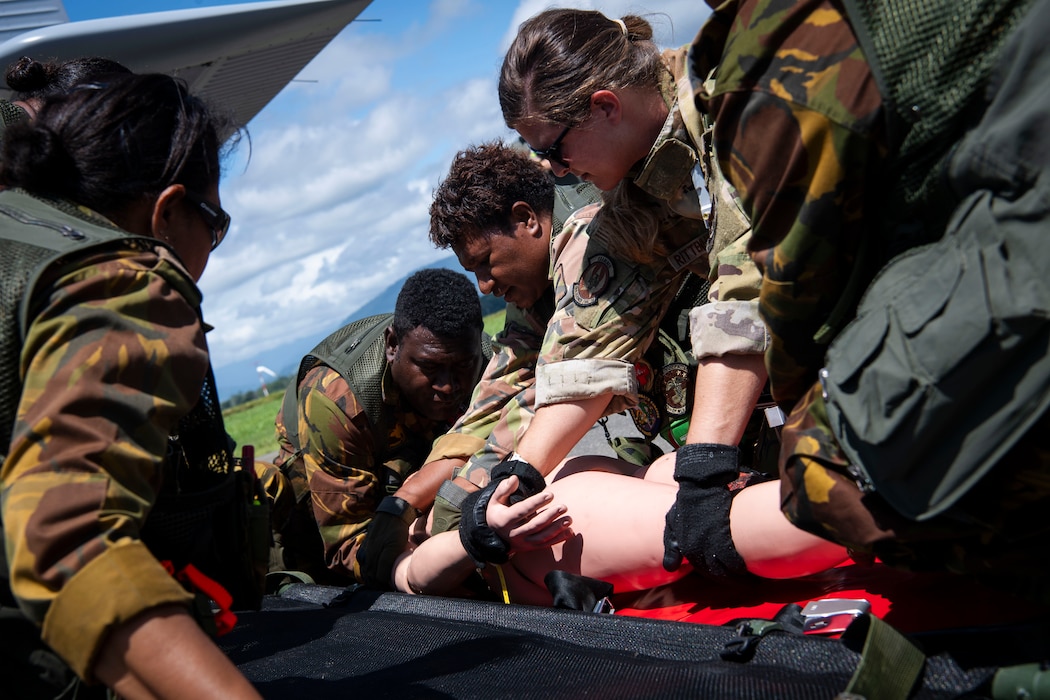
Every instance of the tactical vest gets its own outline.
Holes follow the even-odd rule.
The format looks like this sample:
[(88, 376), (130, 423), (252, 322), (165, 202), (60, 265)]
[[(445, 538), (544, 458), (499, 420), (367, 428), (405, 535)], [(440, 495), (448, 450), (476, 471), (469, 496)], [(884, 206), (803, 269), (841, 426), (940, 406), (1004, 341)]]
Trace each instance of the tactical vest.
[[(385, 442), (385, 428), (387, 424), (387, 412), (383, 410), (382, 379), (386, 366), (384, 331), (390, 326), (395, 316), (391, 313), (370, 316), (351, 322), (322, 341), (301, 360), (297, 374), (286, 390), (282, 406), (287, 439), (295, 449), (297, 458), (301, 451), (298, 435), (298, 412), (299, 386), (310, 370), (321, 363), (337, 372), (347, 383), (379, 438)], [(284, 463), (290, 466), (297, 459), (289, 459)]]
[(1033, 0), (844, 0), (844, 7), (883, 98), (889, 150), (888, 169), (879, 179), (896, 184), (877, 205), (882, 219), (882, 262), (902, 251), (940, 238), (956, 201), (946, 189), (943, 166), (954, 145), (982, 114), (987, 80), (1003, 45), (1031, 5)]
[(566, 221), (576, 211), (592, 204), (601, 203), (602, 199), (601, 191), (590, 182), (581, 182), (571, 185), (555, 185), (555, 195), (552, 216), (552, 236), (557, 236), (562, 230)]
[[(252, 557), (260, 555), (249, 546), (249, 505), (255, 498), (249, 472), (233, 470), (232, 443), (225, 431), (213, 376), (209, 366), (198, 401), (169, 438), (162, 490), (142, 529), (143, 541), (158, 560), (170, 560), (177, 570), (190, 563), (220, 583), (232, 594), (236, 608), (258, 608), (261, 598), (261, 572)], [(0, 240), (5, 244), (0, 259), (0, 399), (0, 457), (6, 460), (22, 385), (19, 370), (19, 355), (32, 319), (37, 286), (45, 273), (85, 256), (107, 250), (154, 250), (163, 244), (155, 239), (132, 235), (116, 227), (83, 218), (69, 203), (40, 200), (18, 190), (0, 193)], [(0, 576), (7, 580), (10, 574), (4, 558)]]

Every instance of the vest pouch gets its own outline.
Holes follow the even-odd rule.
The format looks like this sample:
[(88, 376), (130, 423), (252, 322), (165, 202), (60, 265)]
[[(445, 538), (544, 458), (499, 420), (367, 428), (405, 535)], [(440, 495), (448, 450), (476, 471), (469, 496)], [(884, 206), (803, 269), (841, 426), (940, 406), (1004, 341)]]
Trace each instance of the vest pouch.
[[(171, 561), (177, 571), (191, 563), (206, 575), (221, 584), (232, 596), (234, 610), (259, 609), (264, 589), (268, 557), (269, 524), (265, 497), (260, 502), (254, 488), (253, 475), (242, 469), (223, 474), (215, 474), (215, 485), (189, 493), (161, 493), (143, 528), (142, 538), (157, 559)], [(256, 551), (265, 538), (267, 543), (262, 554)]]
[(980, 190), (962, 202), (944, 239), (891, 260), (863, 297), (856, 317), (829, 346), (823, 378), (829, 421), (844, 452), (865, 474), (876, 492), (907, 519), (926, 520), (948, 509), (980, 479), (1044, 411), (1050, 400), (1050, 327), (1047, 308), (1050, 292), (1046, 276), (1036, 269), (1038, 261), (1050, 260), (1050, 236), (1045, 236), (1041, 218), (1030, 215), (1041, 207), (1037, 190), (1013, 202)]

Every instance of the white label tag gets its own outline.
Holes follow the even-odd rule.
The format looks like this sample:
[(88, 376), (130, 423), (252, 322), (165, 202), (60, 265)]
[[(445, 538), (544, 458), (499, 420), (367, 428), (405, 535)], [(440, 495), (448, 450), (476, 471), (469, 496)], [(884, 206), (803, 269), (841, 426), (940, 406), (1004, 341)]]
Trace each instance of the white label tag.
[(706, 185), (704, 175), (699, 163), (697, 163), (692, 170), (691, 174), (693, 184), (697, 194), (704, 219), (706, 225), (709, 219), (712, 207), (711, 197)]
[(772, 406), (763, 410), (768, 424), (771, 428), (776, 428), (784, 425), (786, 418), (784, 413), (779, 406)]

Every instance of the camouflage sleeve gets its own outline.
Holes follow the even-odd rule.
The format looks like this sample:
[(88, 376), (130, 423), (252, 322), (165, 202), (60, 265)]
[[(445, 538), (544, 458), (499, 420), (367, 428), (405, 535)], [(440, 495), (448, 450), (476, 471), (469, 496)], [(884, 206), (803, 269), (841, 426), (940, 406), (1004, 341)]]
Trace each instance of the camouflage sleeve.
[(350, 574), (360, 579), (355, 555), (381, 497), (378, 475), (380, 468), (375, 459), (376, 444), (374, 434), (363, 407), (357, 400), (346, 381), (339, 373), (324, 365), (318, 365), (308, 372), (299, 385), (299, 437), (314, 516), (324, 545), (324, 560), (329, 569)]
[(676, 273), (668, 264), (651, 266), (631, 263), (613, 257), (602, 242), (587, 235), (590, 219), (579, 217), (570, 220), (555, 242), (553, 280), (557, 307), (547, 327), (536, 371), (536, 407), (610, 394), (615, 397), (607, 409), (611, 414), (636, 404), (638, 388), (634, 365), (651, 343), (662, 318), (680, 285), (685, 270)]
[[(275, 435), (278, 445), (278, 454), (274, 461), (274, 465), (279, 468), (291, 459), (296, 456), (298, 450), (296, 446), (292, 444), (288, 434), (287, 419), (284, 415), (284, 400), (282, 400), (281, 405), (274, 419)], [(294, 387), (288, 387), (285, 391), (292, 391)]]
[(758, 298), (762, 276), (747, 250), (752, 235), (748, 232), (722, 249), (712, 254), (712, 280), (707, 303), (690, 311), (690, 335), (693, 354), (698, 359), (729, 354), (762, 354), (769, 348), (769, 335), (759, 312)]
[(709, 302), (693, 310), (690, 316), (692, 351), (697, 359), (728, 354), (761, 354), (767, 350), (768, 338), (758, 310), (758, 299), (762, 276), (747, 250), (751, 227), (737, 191), (727, 180), (713, 152), (711, 120), (697, 110), (694, 95), (697, 89), (713, 85), (709, 69), (697, 78), (690, 68), (686, 49), (664, 51), (664, 57), (675, 79), (676, 105), (685, 131), (696, 149), (698, 162), (693, 174), (693, 185), (704, 191), (691, 190), (689, 199), (701, 202), (699, 215), (691, 214), (682, 207), (675, 207), (684, 216), (704, 219), (708, 233), (706, 240), (708, 255)]
[[(542, 339), (542, 325), (537, 313), (508, 304), (504, 329), (493, 340), (493, 355), (474, 391), (470, 407), (447, 434), (436, 440), (427, 462), (450, 457), (468, 459), (483, 448), (498, 425), (506, 427), (509, 413), (514, 413), (522, 404), (530, 406), (534, 396), (535, 366)], [(510, 432), (518, 432), (515, 426)]]
[(188, 604), (190, 597), (140, 542), (140, 529), (158, 493), (170, 430), (196, 403), (209, 360), (201, 323), (195, 304), (199, 299), (195, 286), (173, 263), (150, 252), (98, 255), (72, 269), (61, 270), (37, 297), (37, 306), (23, 348), (20, 372), (25, 379), (9, 453), (2, 470), (2, 519), (13, 592), (25, 614), (42, 626), (42, 638), (82, 677), (89, 678), (98, 648), (108, 630), (146, 610), (169, 603)]
[[(741, 4), (710, 96), (698, 87), (698, 95), (714, 117), (715, 149), (724, 172), (737, 191), (753, 226), (749, 250), (763, 274), (759, 304), (772, 340), (766, 358), (776, 400), (789, 405), (801, 397), (815, 380), (826, 346), (814, 338), (844, 292), (863, 231), (864, 195), (873, 163), (880, 151), (881, 97), (850, 28), (832, 1), (820, 0), (792, 3), (771, 11), (766, 0), (750, 0)], [(725, 24), (711, 21), (691, 48), (698, 62), (714, 54), (707, 40), (719, 44)], [(791, 27), (770, 40), (768, 26)], [(748, 71), (754, 65), (768, 66), (757, 78)]]

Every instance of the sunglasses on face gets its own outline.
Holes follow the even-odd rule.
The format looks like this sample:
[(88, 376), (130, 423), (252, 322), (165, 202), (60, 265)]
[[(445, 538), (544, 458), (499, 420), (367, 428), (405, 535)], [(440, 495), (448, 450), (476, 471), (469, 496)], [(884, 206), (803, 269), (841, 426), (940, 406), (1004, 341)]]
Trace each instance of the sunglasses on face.
[(537, 149), (530, 147), (533, 153), (538, 157), (557, 164), (565, 168), (569, 168), (569, 165), (562, 159), (561, 154), (562, 141), (572, 127), (567, 125), (550, 146), (545, 149)]
[(206, 224), (210, 228), (212, 236), (211, 250), (215, 250), (221, 243), (227, 234), (231, 223), (231, 216), (220, 207), (192, 193), (187, 191), (186, 198), (196, 206)]

